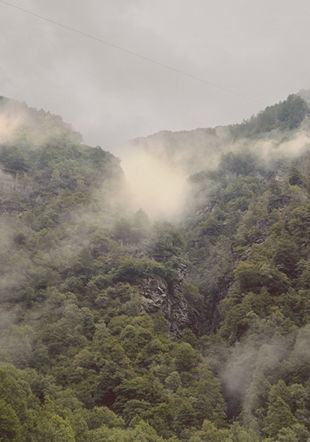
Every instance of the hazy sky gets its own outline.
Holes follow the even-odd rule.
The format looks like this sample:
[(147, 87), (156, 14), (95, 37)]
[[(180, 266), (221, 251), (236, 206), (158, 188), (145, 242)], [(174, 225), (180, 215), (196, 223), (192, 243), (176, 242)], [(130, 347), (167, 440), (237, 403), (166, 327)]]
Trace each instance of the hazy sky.
[(12, 4), (32, 11), (183, 71), (205, 80), (204, 83), (137, 58), (4, 5), (0, 0), (0, 60), (1, 94), (59, 114), (82, 133), (86, 142), (101, 145), (107, 148), (122, 143), (127, 139), (165, 129), (177, 130), (212, 126), (240, 121), (268, 105), (285, 98), (288, 94), (310, 86), (310, 25), (310, 0), (90, 0), (7, 0)]

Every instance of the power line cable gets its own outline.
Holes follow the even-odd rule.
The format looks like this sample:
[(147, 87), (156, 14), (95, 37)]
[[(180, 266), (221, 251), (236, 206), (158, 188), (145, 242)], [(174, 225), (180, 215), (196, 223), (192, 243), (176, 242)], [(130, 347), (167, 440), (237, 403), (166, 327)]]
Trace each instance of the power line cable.
[[(0, 5), (6, 6), (15, 9), (44, 21), (70, 32), (78, 34), (86, 38), (90, 39), (117, 50), (144, 61), (151, 63), (167, 70), (169, 70), (191, 79), (213, 87), (239, 96), (248, 101), (253, 101), (239, 92), (233, 89), (196, 76), (191, 73), (167, 64), (161, 62), (157, 60), (139, 53), (127, 48), (106, 40), (77, 28), (71, 26), (57, 21), (51, 18), (41, 15), (34, 11), (13, 4), (4, 0), (0, 0)], [(256, 104), (263, 105), (256, 100)]]

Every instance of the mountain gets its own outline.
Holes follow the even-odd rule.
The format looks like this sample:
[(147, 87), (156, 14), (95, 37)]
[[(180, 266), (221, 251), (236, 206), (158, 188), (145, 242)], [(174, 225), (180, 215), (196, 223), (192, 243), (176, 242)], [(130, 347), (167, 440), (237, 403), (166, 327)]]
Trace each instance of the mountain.
[(164, 132), (133, 141), (128, 148), (136, 155), (141, 152), (183, 174), (187, 181), (183, 212), (171, 220), (154, 220), (132, 204), (126, 176), (118, 159), (101, 148), (83, 145), (81, 136), (58, 117), (2, 97), (0, 101), (0, 320), (0, 440), (31, 441), (242, 441), (307, 441), (310, 437), (310, 172), (310, 113), (304, 94), (290, 96), (238, 125), (182, 132)]
[[(184, 169), (190, 174), (197, 173), (205, 168), (216, 167), (222, 154), (243, 148), (247, 150), (253, 148), (257, 143), (272, 142), (276, 148), (289, 137), (293, 137), (295, 133), (304, 130), (309, 134), (309, 107), (301, 96), (292, 94), (282, 102), (268, 107), (257, 115), (239, 124), (227, 126), (219, 126), (215, 128), (202, 128), (186, 131), (175, 132), (163, 131), (147, 137), (134, 139), (130, 144), (131, 148), (141, 149), (150, 154), (159, 158), (163, 158), (174, 165)], [(300, 93), (306, 96), (306, 91)]]

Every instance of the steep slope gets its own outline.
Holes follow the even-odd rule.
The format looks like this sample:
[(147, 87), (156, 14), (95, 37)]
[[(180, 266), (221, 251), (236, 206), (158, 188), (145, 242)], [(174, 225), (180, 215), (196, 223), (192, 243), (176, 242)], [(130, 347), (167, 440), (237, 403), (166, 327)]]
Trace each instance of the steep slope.
[[(93, 148), (83, 145), (76, 134), (58, 118), (5, 99), (2, 106), (3, 137), (0, 145), (1, 251), (0, 255), (1, 269), (0, 301), (1, 307), (0, 348), (2, 385), (0, 389), (1, 407), (1, 433), (14, 440), (45, 440), (60, 431), (61, 440), (94, 440), (104, 436), (111, 425), (118, 433), (142, 409), (146, 420), (160, 426), (160, 433), (169, 437), (175, 431), (182, 432), (186, 424), (178, 419), (183, 407), (193, 407), (186, 402), (174, 407), (180, 396), (172, 393), (179, 381), (181, 371), (197, 370), (202, 361), (200, 355), (188, 344), (175, 342), (171, 335), (180, 336), (185, 327), (194, 326), (199, 313), (185, 296), (186, 285), (181, 254), (184, 244), (181, 235), (170, 224), (160, 223), (154, 226), (142, 212), (132, 213), (124, 185), (124, 178), (117, 159), (100, 148)], [(224, 407), (218, 383), (210, 372), (203, 376), (214, 385), (215, 396), (205, 400), (211, 410), (217, 398)], [(198, 388), (198, 372), (188, 376), (186, 383)], [(149, 371), (150, 366), (160, 364), (165, 373)], [(164, 381), (172, 374), (172, 386), (166, 389)], [(3, 413), (9, 408), (11, 414), (7, 421)], [(162, 417), (161, 409), (168, 410)]]
[(83, 145), (79, 136), (59, 118), (6, 99), (0, 100), (0, 239), (1, 243), (0, 328), (0, 433), (3, 440), (120, 441), (263, 441), (293, 440), (306, 442), (310, 436), (310, 362), (309, 353), (310, 289), (310, 148), (309, 109), (302, 99), (294, 95), (240, 125), (182, 133), (163, 133), (135, 142), (135, 148), (167, 162), (189, 178), (189, 191), (183, 216), (173, 223), (150, 220), (144, 212), (132, 210), (124, 176), (118, 160), (107, 151)]
[[(296, 95), (290, 95), (285, 101), (269, 107), (241, 124), (213, 129), (201, 129), (185, 132), (162, 132), (143, 139), (134, 140), (133, 145), (137, 151), (147, 152), (150, 158), (165, 158), (175, 169), (180, 170), (188, 177), (190, 191), (186, 201), (180, 226), (187, 243), (188, 255), (191, 266), (191, 279), (205, 297), (207, 311), (204, 326), (216, 327), (218, 320), (217, 307), (219, 302), (226, 294), (232, 280), (232, 270), (235, 264), (235, 259), (232, 251), (235, 246), (235, 236), (242, 228), (243, 218), (250, 218), (250, 213), (255, 200), (263, 198), (261, 205), (266, 205), (265, 200), (262, 195), (272, 180), (281, 183), (288, 177), (291, 167), (303, 162), (310, 145), (310, 114), (308, 106), (302, 98)], [(279, 209), (289, 202), (290, 197), (284, 195), (278, 203)], [(251, 240), (256, 242), (262, 240), (257, 232), (257, 237), (253, 234)], [(243, 246), (246, 251), (246, 245), (236, 245), (241, 250)], [(254, 214), (249, 222), (255, 222)]]
[(239, 124), (228, 126), (219, 126), (215, 128), (201, 128), (193, 130), (177, 132), (163, 131), (147, 137), (134, 139), (131, 143), (130, 148), (145, 151), (153, 158), (163, 158), (174, 166), (185, 171), (187, 175), (197, 173), (205, 169), (213, 168), (217, 166), (221, 155), (235, 150), (260, 148), (264, 150), (263, 154), (269, 153), (284, 141), (288, 141), (287, 137), (294, 137), (295, 133), (305, 130), (309, 135), (309, 125), (310, 111), (305, 101), (300, 96), (292, 94), (282, 102), (268, 107), (262, 112)]

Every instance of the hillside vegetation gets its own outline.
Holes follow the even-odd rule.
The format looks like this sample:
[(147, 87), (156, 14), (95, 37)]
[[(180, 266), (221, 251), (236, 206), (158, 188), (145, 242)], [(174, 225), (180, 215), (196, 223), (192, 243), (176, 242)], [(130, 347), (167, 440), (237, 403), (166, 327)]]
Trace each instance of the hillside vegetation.
[[(310, 441), (310, 141), (309, 108), (302, 98), (292, 94), (287, 100), (266, 109), (246, 122), (225, 128), (202, 129), (192, 135), (164, 133), (136, 142), (156, 156), (163, 153), (170, 164), (186, 169), (190, 190), (183, 216), (177, 222), (153, 221), (141, 210), (133, 211), (119, 160), (99, 147), (94, 148), (84, 145), (80, 136), (58, 117), (3, 98), (0, 103), (0, 206), (0, 362), (0, 440), (69, 442), (124, 441), (256, 442), (258, 441)], [(199, 148), (194, 148), (199, 137)]]

